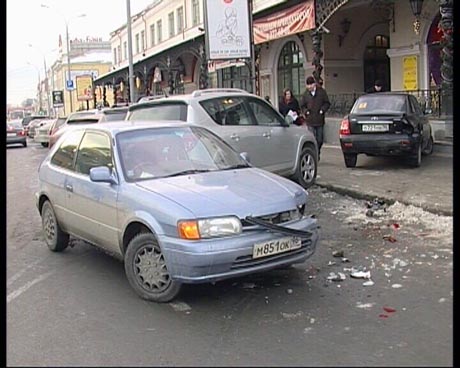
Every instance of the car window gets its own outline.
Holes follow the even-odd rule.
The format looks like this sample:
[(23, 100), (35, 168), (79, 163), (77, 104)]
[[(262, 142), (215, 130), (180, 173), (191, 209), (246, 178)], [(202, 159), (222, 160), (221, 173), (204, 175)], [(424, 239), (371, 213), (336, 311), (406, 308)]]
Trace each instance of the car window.
[(282, 118), (273, 108), (263, 101), (255, 99), (248, 99), (249, 106), (251, 108), (258, 125), (281, 126), (284, 124), (284, 120)]
[(165, 120), (169, 121), (172, 120), (187, 121), (187, 104), (180, 102), (175, 103), (171, 103), (148, 105), (138, 107), (130, 111), (129, 115), (127, 120), (148, 120), (146, 121)]
[(79, 147), (75, 164), (75, 171), (88, 175), (91, 168), (101, 166), (113, 167), (110, 140), (106, 134), (94, 132), (87, 132), (84, 136)]
[(121, 112), (117, 112), (105, 113), (102, 117), (100, 121), (121, 121), (125, 119), (127, 112), (128, 111), (119, 111)]
[(51, 163), (58, 166), (69, 170), (73, 170), (73, 164), (77, 149), (83, 135), (83, 131), (79, 130), (77, 131), (73, 131), (68, 133), (51, 159)]
[(404, 95), (391, 95), (373, 94), (365, 95), (358, 98), (353, 107), (351, 113), (357, 115), (380, 114), (386, 114), (398, 113), (406, 112), (406, 99)]
[(201, 101), (200, 104), (206, 112), (213, 120), (215, 122), (220, 125), (252, 125), (254, 124), (248, 113), (247, 108), (244, 102), (244, 98), (232, 96), (230, 97), (223, 97)]
[(73, 120), (69, 119), (67, 122), (68, 125), (87, 124), (99, 123), (99, 118), (91, 119), (92, 118), (87, 118), (83, 119), (79, 118), (75, 120)]
[(118, 150), (124, 176), (128, 182), (171, 176), (182, 175), (189, 173), (217, 170), (238, 167), (247, 167), (247, 165), (230, 146), (209, 131), (198, 127), (176, 128), (151, 128), (119, 133), (116, 138)]
[(18, 129), (22, 129), (22, 126), (20, 122), (10, 121), (12, 122), (7, 123), (7, 125), (8, 129), (13, 128)]

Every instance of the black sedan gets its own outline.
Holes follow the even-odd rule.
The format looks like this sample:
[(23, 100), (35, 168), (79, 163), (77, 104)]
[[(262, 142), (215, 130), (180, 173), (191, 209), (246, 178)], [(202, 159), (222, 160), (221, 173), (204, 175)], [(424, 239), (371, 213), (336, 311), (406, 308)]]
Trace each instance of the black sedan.
[(349, 115), (345, 117), (341, 123), (340, 132), (340, 141), (346, 167), (356, 167), (357, 154), (365, 154), (371, 156), (403, 156), (412, 167), (419, 167), (421, 163), (421, 156), (431, 154), (433, 150), (433, 141), (431, 127), (427, 118), (414, 96), (406, 93), (387, 92), (383, 93), (367, 94), (360, 97), (355, 102)]
[(12, 144), (21, 144), (25, 147), (27, 147), (27, 136), (25, 131), (20, 121), (9, 121), (11, 122), (7, 122), (7, 129), (6, 133), (7, 137), (7, 145)]

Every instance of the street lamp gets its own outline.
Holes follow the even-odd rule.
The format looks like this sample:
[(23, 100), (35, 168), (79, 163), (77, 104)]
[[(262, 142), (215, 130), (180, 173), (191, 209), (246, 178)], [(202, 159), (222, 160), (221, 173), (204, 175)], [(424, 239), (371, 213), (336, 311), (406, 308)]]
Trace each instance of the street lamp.
[[(70, 57), (70, 44), (68, 26), (69, 20), (57, 11), (55, 12), (62, 16), (65, 22), (66, 28), (66, 34), (67, 62), (67, 79), (66, 83), (71, 80), (71, 76)], [(67, 90), (69, 91), (70, 107), (70, 112), (74, 111), (73, 110), (72, 90)], [(44, 8), (51, 9), (53, 9), (52, 8), (45, 4), (41, 4), (40, 6)], [(87, 15), (85, 14), (81, 14), (72, 18), (79, 18), (84, 17)]]
[(50, 98), (49, 91), (49, 85), (48, 81), (47, 72), (46, 59), (44, 53), (39, 50), (39, 49), (35, 47), (31, 44), (27, 44), (30, 48), (34, 48), (39, 51), (42, 55), (43, 56), (44, 68), (45, 80), (44, 78), (45, 86), (45, 90), (47, 102), (47, 108), (48, 116), (51, 116)]
[(35, 65), (29, 62), (27, 62), (27, 64), (33, 67), (37, 70), (38, 80), (38, 90), (39, 110), (38, 112), (42, 111), (42, 104), (41, 87), (41, 81), (40, 72), (39, 68)]

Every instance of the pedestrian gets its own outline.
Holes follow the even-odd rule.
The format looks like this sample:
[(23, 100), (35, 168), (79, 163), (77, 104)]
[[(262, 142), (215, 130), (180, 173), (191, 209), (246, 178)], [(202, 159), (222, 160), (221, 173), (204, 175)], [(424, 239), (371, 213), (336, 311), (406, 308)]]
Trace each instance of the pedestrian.
[(323, 144), (324, 136), (325, 113), (326, 113), (330, 106), (329, 99), (325, 89), (317, 84), (313, 76), (309, 76), (306, 80), (306, 89), (301, 100), (301, 109), (305, 117), (307, 126), (314, 133), (318, 147), (318, 162), (320, 159), (320, 151)]
[(370, 93), (384, 92), (383, 85), (381, 81), (382, 80), (377, 79), (376, 81), (375, 79), (374, 85), (365, 92)]
[(293, 118), (295, 123), (300, 113), (300, 106), (298, 101), (294, 96), (290, 88), (285, 88), (283, 91), (283, 95), (280, 100), (279, 103), (279, 111), (283, 116), (284, 118), (289, 113)]

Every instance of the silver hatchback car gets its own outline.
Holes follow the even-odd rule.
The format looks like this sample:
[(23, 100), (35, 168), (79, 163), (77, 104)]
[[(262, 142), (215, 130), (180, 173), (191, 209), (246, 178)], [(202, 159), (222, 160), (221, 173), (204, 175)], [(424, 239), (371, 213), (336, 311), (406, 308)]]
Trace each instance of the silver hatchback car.
[(178, 120), (206, 127), (223, 139), (238, 152), (247, 152), (253, 165), (271, 172), (284, 176), (292, 178), (305, 188), (309, 187), (314, 184), (317, 173), (317, 143), (313, 134), (304, 126), (293, 125), (290, 117), (285, 118), (269, 104), (266, 100), (242, 90), (234, 89), (207, 89), (194, 91), (191, 95), (176, 95), (135, 104), (130, 106), (126, 119), (131, 121), (140, 120)]
[(69, 235), (85, 240), (124, 260), (126, 275), (132, 287), (144, 299), (160, 302), (170, 301), (178, 294), (183, 283), (211, 282), (302, 262), (314, 254), (319, 235), (316, 219), (306, 214), (307, 192), (298, 184), (272, 173), (253, 167), (227, 144), (207, 129), (179, 122), (142, 123), (138, 122), (116, 122), (83, 127), (69, 131), (59, 140), (39, 167), (39, 189), (36, 195), (36, 203), (42, 218), (43, 231), (47, 245), (53, 251), (63, 251), (68, 245)]

